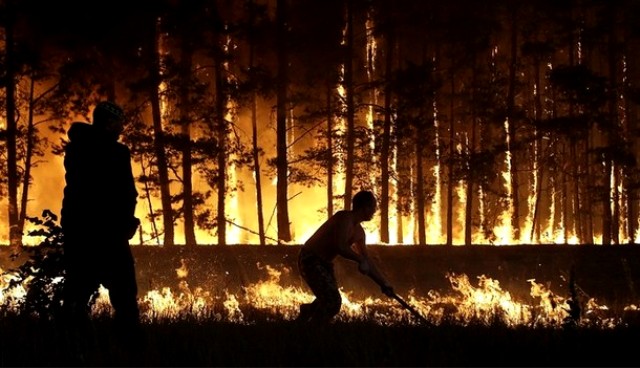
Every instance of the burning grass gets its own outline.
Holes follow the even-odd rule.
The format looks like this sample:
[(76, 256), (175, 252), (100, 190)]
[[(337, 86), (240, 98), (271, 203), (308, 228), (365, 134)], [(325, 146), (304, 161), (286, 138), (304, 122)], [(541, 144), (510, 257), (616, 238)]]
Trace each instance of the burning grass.
[(555, 294), (545, 286), (529, 279), (531, 296), (538, 303), (531, 305), (517, 301), (493, 279), (481, 276), (474, 282), (466, 275), (447, 274), (451, 290), (418, 295), (412, 292), (403, 297), (431, 323), (423, 324), (393, 300), (370, 297), (362, 299), (343, 291), (343, 307), (335, 323), (327, 326), (300, 325), (294, 322), (298, 305), (313, 298), (305, 289), (283, 283), (281, 278), (291, 270), (263, 266), (268, 276), (264, 280), (246, 285), (240, 294), (189, 286), (183, 278), (175, 289), (167, 287), (147, 291), (140, 299), (146, 341), (138, 341), (131, 345), (122, 345), (116, 337), (110, 317), (111, 309), (107, 290), (102, 288), (93, 308), (93, 316), (89, 333), (81, 339), (70, 338), (66, 327), (56, 325), (56, 320), (19, 312), (24, 299), (18, 294), (29, 287), (28, 282), (12, 290), (17, 294), (7, 298), (0, 324), (0, 355), (3, 366), (327, 366), (626, 366), (637, 363), (634, 351), (624, 347), (639, 337), (637, 325), (611, 315), (606, 308), (588, 299), (577, 315), (570, 300)]
[(125, 347), (116, 339), (110, 317), (111, 310), (107, 290), (102, 288), (93, 308), (93, 317), (89, 335), (81, 339), (73, 338), (67, 329), (45, 315), (34, 315), (33, 309), (23, 309), (32, 279), (10, 272), (2, 272), (0, 285), (3, 314), (0, 320), (0, 363), (4, 366), (366, 366), (521, 366), (599, 365), (616, 366), (636, 365), (635, 353), (624, 346), (639, 337), (633, 306), (629, 306), (627, 315), (618, 315), (574, 286), (564, 293), (558, 293), (532, 279), (527, 280), (529, 299), (522, 301), (503, 288), (499, 281), (483, 275), (474, 278), (452, 272), (445, 275), (450, 288), (423, 293), (413, 288), (400, 295), (430, 323), (422, 323), (395, 301), (374, 293), (358, 293), (342, 288), (343, 307), (335, 322), (328, 326), (301, 325), (294, 322), (299, 304), (311, 300), (312, 296), (304, 287), (291, 281), (292, 269), (281, 264), (277, 266), (257, 264), (259, 277), (251, 283), (248, 275), (238, 291), (223, 282), (207, 287), (195, 281), (193, 269), (182, 259), (172, 272), (175, 284), (144, 290), (139, 298), (146, 340)]
[[(146, 340), (124, 345), (114, 335), (108, 291), (102, 288), (94, 301), (91, 327), (80, 339), (53, 318), (52, 310), (60, 303), (57, 292), (64, 279), (59, 266), (59, 239), (50, 236), (51, 241), (30, 250), (31, 256), (0, 272), (0, 365), (17, 366), (135, 365), (172, 366), (480, 366), (636, 365), (635, 351), (625, 347), (638, 338), (640, 321), (635, 292), (639, 260), (637, 248), (510, 248), (457, 248), (372, 247), (372, 254), (381, 260), (399, 295), (423, 318), (419, 319), (397, 301), (383, 296), (372, 282), (357, 274), (352, 264), (335, 263), (344, 306), (333, 324), (326, 326), (301, 325), (294, 322), (300, 304), (313, 299), (295, 271), (296, 247), (266, 247), (134, 248), (140, 289), (139, 300)], [(606, 305), (618, 296), (613, 309)], [(560, 280), (553, 275), (560, 271)]]

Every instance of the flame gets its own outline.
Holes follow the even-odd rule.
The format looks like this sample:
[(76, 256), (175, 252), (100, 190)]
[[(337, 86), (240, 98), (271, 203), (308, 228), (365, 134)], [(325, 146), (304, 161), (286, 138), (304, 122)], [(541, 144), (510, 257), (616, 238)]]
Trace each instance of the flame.
[(181, 262), (181, 266), (180, 267), (175, 269), (177, 276), (179, 279), (183, 279), (187, 277), (189, 273), (188, 269), (187, 268), (186, 262), (183, 258), (179, 261)]
[[(474, 244), (520, 244), (534, 242), (530, 235), (533, 224), (533, 211), (535, 200), (537, 174), (534, 169), (528, 186), (527, 211), (517, 239), (511, 224), (511, 216), (514, 210), (510, 197), (512, 193), (510, 173), (512, 162), (512, 152), (508, 150), (501, 165), (502, 182), (500, 190), (505, 193), (507, 201), (504, 211), (498, 215), (497, 222), (489, 228), (485, 222), (490, 204), (484, 200), (489, 198), (485, 188), (477, 188), (479, 226), (474, 227), (472, 237)], [(63, 177), (61, 157), (48, 154), (38, 168), (34, 168), (34, 182), (30, 189), (29, 214), (37, 213), (46, 208), (58, 213), (62, 195)], [(292, 235), (292, 244), (303, 243), (326, 218), (326, 198), (322, 186), (301, 189), (302, 195), (290, 204)], [(443, 244), (445, 240), (442, 211), (444, 207), (442, 203), (443, 183), (446, 179), (441, 176), (441, 166), (440, 114), (434, 97), (433, 105), (435, 161), (430, 169), (435, 179), (432, 199), (427, 205), (425, 222), (428, 244)], [(253, 196), (252, 190), (248, 190), (244, 193), (240, 190), (228, 192), (225, 205), (227, 218), (238, 226), (229, 223), (227, 229), (227, 244), (249, 243), (254, 245), (258, 240), (254, 217), (244, 204), (248, 195)], [(549, 198), (546, 218), (538, 218), (541, 234), (535, 242), (579, 244), (575, 229), (563, 229), (573, 223), (562, 214), (556, 218), (559, 203), (555, 192)], [(623, 215), (626, 202), (624, 185), (614, 178), (620, 175), (619, 168), (615, 164), (610, 175), (613, 199), (614, 192), (620, 193), (617, 205), (620, 209), (619, 230), (620, 242), (634, 241), (640, 243), (640, 219), (635, 234), (627, 234), (627, 223), (636, 219), (628, 219)], [(365, 53), (367, 78), (371, 82), (377, 78), (376, 64), (380, 51), (377, 37), (372, 31), (375, 27), (373, 14), (368, 13), (364, 25), (367, 38), (361, 53)], [(160, 199), (153, 197), (150, 202), (140, 201), (135, 215), (143, 220), (139, 244), (146, 244), (151, 241), (161, 244), (162, 228), (158, 237), (147, 235), (156, 233), (149, 216), (152, 211), (161, 208)], [(462, 218), (466, 199), (463, 190), (464, 183), (458, 182), (456, 186), (458, 201), (452, 210), (461, 216), (455, 220), (454, 242), (461, 245), (465, 225)], [(167, 84), (163, 81), (158, 87), (161, 99), (162, 127), (168, 131), (175, 128), (169, 123), (175, 109), (167, 95)], [(332, 186), (337, 195), (343, 194), (345, 175), (345, 154), (339, 149), (336, 153), (336, 174), (333, 182), (324, 184)], [(389, 228), (396, 228), (402, 224), (402, 233), (411, 234), (417, 229), (416, 217), (400, 218), (393, 210), (389, 219)], [(373, 89), (365, 104), (364, 123), (371, 129), (376, 117), (374, 107), (378, 105), (378, 91)], [(242, 168), (234, 166), (235, 158), (231, 155), (227, 171), (228, 187), (241, 188), (243, 183)], [(7, 199), (3, 197), (0, 201), (0, 243), (8, 243)], [(230, 98), (227, 102), (228, 113), (225, 118), (235, 126), (242, 124), (241, 113), (241, 103)], [(209, 229), (198, 228), (195, 235), (200, 244), (213, 244), (218, 239)], [(366, 225), (367, 242), (379, 243), (379, 233), (373, 224), (380, 223), (379, 218)], [(264, 192), (264, 210), (270, 210), (275, 201), (274, 188), (263, 188)], [(296, 142), (293, 109), (289, 109), (288, 142)], [(160, 55), (167, 56), (168, 34), (162, 34), (158, 39), (157, 47)], [(335, 123), (338, 134), (337, 145), (343, 144), (346, 121), (342, 118)], [(492, 70), (498, 70), (498, 53), (502, 51), (495, 44), (490, 51)], [(343, 102), (346, 93), (343, 83), (344, 69), (342, 65), (340, 72), (341, 81), (335, 87)], [(210, 189), (208, 182), (194, 171), (194, 189), (201, 182), (206, 191)], [(393, 180), (390, 184), (390, 207), (399, 200)], [(398, 238), (397, 232), (391, 230), (389, 244), (411, 243)], [(38, 239), (24, 234), (23, 245), (38, 245)], [(393, 172), (397, 167), (397, 150), (392, 149), (390, 166)], [(238, 47), (228, 37), (223, 46), (226, 53)], [(176, 225), (175, 234), (177, 243), (184, 239), (183, 229)], [(224, 66), (229, 83), (234, 83), (233, 74), (229, 70), (229, 65), (225, 62)], [(623, 59), (623, 81), (628, 80), (627, 61)], [(619, 103), (621, 122), (626, 122), (626, 110)], [(582, 40), (576, 42), (578, 58), (582, 58)], [(171, 187), (171, 192), (176, 193), (181, 190), (176, 180)], [(371, 172), (365, 180), (376, 183), (375, 173)], [(545, 91), (534, 85), (533, 95), (538, 95)], [(346, 44), (346, 24), (343, 28), (342, 45)], [(595, 233), (593, 242), (601, 242), (603, 236)], [(6, 120), (0, 119), (0, 130), (6, 129)], [(510, 121), (505, 120), (503, 129), (508, 133)], [(375, 151), (375, 141), (372, 139), (369, 149)], [(260, 147), (269, 152), (270, 142)], [(547, 72), (553, 68), (552, 63), (546, 63)], [(266, 224), (268, 231), (274, 231), (273, 225)], [(57, 141), (59, 137), (50, 135), (51, 141)], [(139, 168), (134, 167), (136, 176), (140, 175)], [(343, 117), (346, 108), (343, 103), (341, 107)], [(543, 148), (534, 146), (534, 152)], [(507, 146), (511, 143), (507, 134)], [(550, 99), (549, 94), (545, 94), (545, 99)], [(435, 73), (436, 60), (433, 56)], [(620, 102), (625, 97), (621, 93)]]
[[(447, 292), (430, 290), (426, 295), (418, 295), (412, 288), (404, 300), (433, 325), (448, 323), (464, 325), (479, 324), (490, 325), (497, 322), (510, 327), (563, 327), (571, 317), (571, 301), (555, 293), (547, 286), (529, 279), (530, 295), (535, 303), (529, 304), (514, 299), (509, 292), (502, 289), (499, 281), (483, 275), (477, 277), (477, 285), (473, 285), (466, 274), (449, 273), (445, 275), (451, 285), (451, 291)], [(215, 293), (202, 287), (190, 287), (185, 279), (180, 279), (176, 291), (167, 286), (150, 290), (138, 300), (143, 320), (148, 323), (163, 319), (176, 320), (180, 319), (225, 321), (243, 324), (253, 323), (257, 319), (292, 320), (297, 317), (299, 305), (311, 302), (315, 297), (305, 289), (282, 283), (282, 276), (290, 274), (291, 269), (284, 267), (278, 269), (269, 265), (262, 266), (258, 264), (258, 269), (267, 271), (267, 279), (243, 287), (241, 294), (234, 294), (225, 289)], [(360, 299), (341, 289), (342, 309), (336, 317), (338, 321), (372, 320), (382, 325), (409, 324), (419, 323), (411, 313), (390, 299), (370, 296)], [(582, 307), (581, 317), (573, 322), (578, 326), (593, 326), (601, 328), (613, 328), (623, 323), (622, 317), (612, 316), (608, 306), (598, 304), (594, 298), (589, 298)], [(13, 290), (8, 288), (9, 281), (17, 278), (9, 272), (1, 272), (0, 277), (0, 304), (7, 312), (17, 312), (20, 305), (24, 300), (31, 280), (26, 280)], [(94, 316), (112, 314), (108, 290), (101, 285), (92, 310)], [(639, 310), (634, 303), (623, 308), (625, 312)]]
[(0, 305), (10, 311), (16, 311), (20, 304), (24, 302), (27, 290), (25, 287), (31, 279), (27, 280), (15, 288), (9, 288), (11, 281), (15, 282), (21, 279), (12, 273), (3, 271), (0, 267)]

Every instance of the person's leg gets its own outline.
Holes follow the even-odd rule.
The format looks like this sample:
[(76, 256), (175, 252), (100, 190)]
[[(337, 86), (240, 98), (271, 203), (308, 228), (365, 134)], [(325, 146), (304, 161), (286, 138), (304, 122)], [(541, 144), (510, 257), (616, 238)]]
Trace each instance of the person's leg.
[(114, 323), (119, 334), (126, 339), (137, 339), (140, 332), (140, 320), (137, 296), (138, 291), (136, 278), (134, 261), (130, 250), (128, 247), (124, 248), (120, 247), (120, 251), (112, 257), (111, 263), (112, 265), (108, 271), (108, 275), (104, 281), (104, 285), (109, 291), (110, 301), (114, 311)]
[(310, 303), (304, 303), (300, 305), (299, 310), (299, 314), (295, 321), (302, 322), (308, 322), (316, 313), (316, 308), (317, 310), (319, 304), (317, 299)]
[[(307, 259), (308, 258), (301, 252), (298, 258), (298, 269), (303, 280), (309, 285), (315, 282), (311, 279), (313, 276), (313, 270)], [(315, 312), (314, 311), (317, 305), (316, 299), (312, 303), (304, 303), (300, 305), (299, 310), (299, 315), (295, 320), (299, 322), (307, 322)]]
[(114, 311), (114, 318), (117, 324), (124, 328), (128, 326), (136, 327), (140, 320), (140, 312), (138, 306), (138, 285), (136, 280), (136, 276), (134, 260), (128, 245), (124, 248), (120, 245), (118, 245), (119, 250), (113, 255), (111, 265), (108, 271), (108, 274), (104, 281), (105, 286), (109, 291), (109, 298)]
[(99, 285), (97, 279), (95, 266), (86, 252), (82, 252), (79, 244), (69, 240), (70, 245), (65, 243), (65, 249), (63, 258), (65, 271), (62, 293), (62, 310), (65, 323), (79, 327), (87, 324), (91, 314), (91, 309), (89, 303), (92, 295), (97, 289)]
[(62, 288), (62, 306), (60, 315), (56, 315), (56, 319), (60, 322), (61, 331), (65, 340), (80, 365), (83, 363), (87, 352), (95, 342), (94, 330), (92, 326), (90, 301), (93, 294), (98, 288), (97, 276), (94, 272), (95, 268), (88, 256), (82, 253), (77, 254), (72, 251), (68, 252), (65, 247), (64, 260), (65, 273)]
[(314, 321), (323, 323), (328, 322), (339, 313), (341, 305), (341, 300), (332, 264), (316, 257), (310, 257), (301, 261), (301, 273), (304, 279), (316, 297), (316, 298), (311, 304), (302, 304), (299, 319), (306, 321)]

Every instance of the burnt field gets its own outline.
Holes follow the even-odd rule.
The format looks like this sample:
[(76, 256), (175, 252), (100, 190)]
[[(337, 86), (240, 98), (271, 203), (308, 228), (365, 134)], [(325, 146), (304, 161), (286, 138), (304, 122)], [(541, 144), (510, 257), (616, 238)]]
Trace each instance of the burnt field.
[[(336, 273), (346, 300), (335, 323), (322, 327), (299, 325), (294, 322), (300, 300), (310, 297), (296, 270), (297, 246), (201, 246), (192, 248), (133, 247), (137, 265), (139, 293), (146, 316), (144, 326), (146, 340), (124, 346), (116, 341), (110, 319), (99, 311), (94, 318), (90, 338), (73, 340), (53, 321), (5, 312), (0, 321), (0, 366), (480, 366), (637, 366), (640, 361), (635, 350), (628, 347), (640, 338), (640, 325), (637, 313), (628, 307), (639, 304), (636, 287), (640, 281), (640, 246), (572, 246), (550, 245), (494, 247), (394, 246), (373, 246), (369, 248), (397, 292), (433, 323), (420, 323), (395, 302), (383, 296), (372, 281), (359, 274), (354, 264), (340, 260), (336, 262)], [(565, 300), (571, 296), (579, 298), (581, 318), (570, 324), (561, 322), (567, 315)], [(530, 306), (528, 318), (509, 319), (505, 298), (512, 304)], [(472, 287), (471, 292), (452, 282), (451, 274), (466, 275)], [(24, 255), (11, 262), (3, 249), (3, 270), (7, 270), (24, 261)], [(544, 296), (532, 296), (532, 282), (546, 287)], [(177, 314), (163, 315), (160, 311), (166, 311), (186, 301)], [(478, 285), (482, 279), (495, 280), (488, 288)], [(543, 315), (542, 306), (563, 312)], [(601, 307), (597, 311), (589, 310), (589, 300)], [(615, 323), (582, 323), (607, 320)], [(161, 294), (161, 300), (149, 301)], [(200, 300), (209, 305), (203, 309)]]

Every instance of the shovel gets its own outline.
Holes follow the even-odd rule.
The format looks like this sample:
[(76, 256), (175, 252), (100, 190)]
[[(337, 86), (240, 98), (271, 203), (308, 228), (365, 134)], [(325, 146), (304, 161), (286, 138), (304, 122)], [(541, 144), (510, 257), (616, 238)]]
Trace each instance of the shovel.
[(424, 317), (419, 313), (410, 305), (408, 303), (395, 293), (393, 293), (392, 297), (396, 300), (406, 309), (415, 317), (425, 324), (430, 324), (430, 322)]

